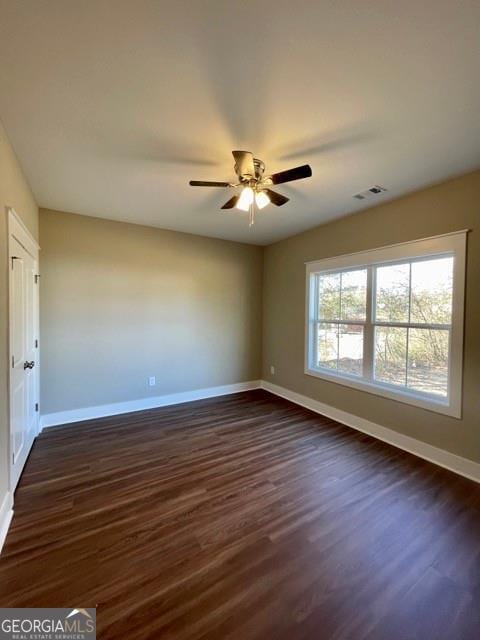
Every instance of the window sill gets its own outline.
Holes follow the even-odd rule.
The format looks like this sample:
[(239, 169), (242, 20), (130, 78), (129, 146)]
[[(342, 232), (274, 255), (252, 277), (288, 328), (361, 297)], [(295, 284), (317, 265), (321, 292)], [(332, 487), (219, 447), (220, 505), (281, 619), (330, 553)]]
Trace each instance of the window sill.
[(356, 377), (312, 368), (305, 368), (304, 372), (305, 374), (339, 384), (398, 402), (408, 404), (413, 406), (459, 419), (461, 418), (461, 406), (457, 407), (445, 400), (430, 397), (400, 390), (387, 385), (383, 385), (378, 383), (374, 384)]

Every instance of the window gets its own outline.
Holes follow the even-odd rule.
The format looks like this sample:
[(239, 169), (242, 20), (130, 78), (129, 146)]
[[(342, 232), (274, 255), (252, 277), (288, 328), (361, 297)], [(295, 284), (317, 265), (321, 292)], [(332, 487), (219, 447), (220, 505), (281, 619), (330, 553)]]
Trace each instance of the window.
[(461, 387), (463, 332), (463, 310), (466, 231), (315, 262), (307, 263), (307, 298), (306, 373), (404, 402), (457, 417), (461, 417)]

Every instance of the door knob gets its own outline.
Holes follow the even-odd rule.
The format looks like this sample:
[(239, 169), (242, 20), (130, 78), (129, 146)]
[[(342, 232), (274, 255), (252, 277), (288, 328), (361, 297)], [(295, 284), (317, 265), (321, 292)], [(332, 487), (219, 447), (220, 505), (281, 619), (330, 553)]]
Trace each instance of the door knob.
[(23, 365), (24, 370), (27, 369), (33, 369), (34, 365), (35, 367), (35, 362), (33, 361), (29, 361), (31, 362), (26, 361), (25, 363), (24, 361), (24, 367)]

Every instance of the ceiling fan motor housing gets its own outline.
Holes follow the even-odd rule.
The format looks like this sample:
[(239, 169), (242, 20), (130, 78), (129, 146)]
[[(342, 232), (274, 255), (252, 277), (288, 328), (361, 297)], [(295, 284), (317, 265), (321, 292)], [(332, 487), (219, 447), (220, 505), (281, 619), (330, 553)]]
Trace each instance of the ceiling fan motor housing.
[(261, 160), (257, 158), (254, 158), (252, 152), (240, 151), (232, 151), (235, 159), (234, 170), (242, 184), (253, 186), (262, 179), (265, 169), (265, 163)]
[(263, 179), (264, 174), (265, 170), (265, 164), (261, 159), (253, 158), (254, 171), (254, 175), (247, 174), (243, 174), (239, 173), (239, 169), (238, 165), (235, 165), (235, 171), (236, 171), (240, 181), (244, 186), (249, 186), (256, 190)]
[(262, 180), (265, 169), (265, 164), (262, 160), (255, 158), (254, 157), (255, 176), (257, 180)]

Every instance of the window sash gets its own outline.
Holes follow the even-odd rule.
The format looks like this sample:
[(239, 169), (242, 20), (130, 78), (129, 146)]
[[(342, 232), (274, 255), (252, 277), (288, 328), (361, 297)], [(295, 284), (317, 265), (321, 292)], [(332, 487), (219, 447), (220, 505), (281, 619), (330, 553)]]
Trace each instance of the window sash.
[[(330, 324), (339, 327), (345, 325), (350, 325), (361, 326), (363, 330), (362, 371), (362, 375), (354, 374), (349, 374), (348, 372), (337, 370), (338, 375), (342, 375), (351, 376), (355, 379), (364, 379), (365, 367), (365, 322), (341, 322), (333, 321), (335, 322), (314, 321), (313, 342), (313, 349), (312, 347), (313, 357), (312, 362), (314, 363), (318, 362), (318, 330), (320, 325)], [(314, 364), (314, 366), (320, 370), (331, 371), (336, 371), (336, 370), (328, 367), (324, 367)], [(340, 339), (339, 332), (337, 335), (337, 361), (339, 357)]]
[[(463, 308), (466, 232), (453, 234), (378, 250), (307, 264), (307, 277), (306, 326), (307, 332), (305, 362), (305, 373), (328, 379), (374, 393), (457, 417), (461, 417), (461, 380), (463, 333)], [(425, 323), (376, 320), (376, 275), (378, 267), (432, 260), (450, 256), (454, 257), (453, 270), (451, 323)], [(446, 396), (408, 388), (375, 379), (374, 371), (376, 327), (395, 327), (407, 329), (443, 330), (448, 332), (448, 367)], [(366, 320), (337, 318), (333, 319), (319, 317), (318, 282), (321, 274), (352, 271), (357, 269), (367, 269)], [(363, 376), (350, 374), (318, 365), (318, 328), (321, 323), (333, 325), (354, 325), (363, 327)], [(411, 318), (411, 300), (412, 296), (411, 281), (412, 268), (410, 265), (409, 314)], [(408, 372), (408, 350), (405, 365)]]
[[(313, 338), (312, 351), (312, 364), (313, 368), (330, 372), (332, 369), (315, 364), (318, 360), (318, 331), (321, 325), (329, 324), (338, 326), (347, 325), (354, 325), (363, 327), (363, 374), (360, 378), (373, 382), (383, 384), (383, 382), (376, 379), (374, 373), (375, 347), (375, 329), (378, 327), (432, 330), (448, 331), (449, 335), (449, 346), (451, 343), (451, 325), (416, 325), (358, 322), (348, 322), (313, 320), (312, 323), (314, 327), (312, 334)], [(410, 334), (407, 331), (407, 341), (406, 362), (408, 367), (409, 339)], [(427, 392), (414, 392), (424, 394), (430, 396), (438, 397), (438, 394), (430, 394)], [(338, 375), (350, 375), (340, 371)], [(396, 388), (399, 385), (391, 385)], [(367, 336), (371, 337), (368, 342)], [(356, 374), (354, 377), (359, 378)]]

